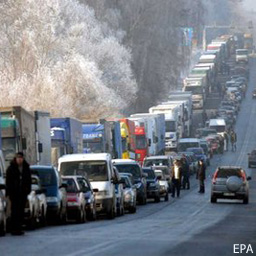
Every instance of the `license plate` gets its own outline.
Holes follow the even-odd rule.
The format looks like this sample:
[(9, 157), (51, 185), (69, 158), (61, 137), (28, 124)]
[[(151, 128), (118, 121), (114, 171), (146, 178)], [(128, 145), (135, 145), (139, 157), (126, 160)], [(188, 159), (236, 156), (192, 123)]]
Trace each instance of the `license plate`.
[(224, 196), (235, 196), (235, 194), (233, 193), (224, 193)]

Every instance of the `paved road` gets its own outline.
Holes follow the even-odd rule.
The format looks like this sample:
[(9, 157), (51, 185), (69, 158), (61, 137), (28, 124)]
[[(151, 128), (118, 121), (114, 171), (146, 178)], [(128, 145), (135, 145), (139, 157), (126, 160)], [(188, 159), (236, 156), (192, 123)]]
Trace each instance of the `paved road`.
[[(247, 153), (256, 146), (256, 102), (251, 99), (251, 94), (256, 78), (256, 73), (252, 72), (252, 76), (246, 100), (243, 104), (237, 123), (238, 145), (238, 151), (234, 153), (229, 152), (222, 156), (216, 156), (212, 162), (211, 168), (209, 168), (205, 195), (198, 194), (196, 179), (192, 177), (192, 187), (190, 191), (182, 191), (181, 198), (158, 204), (150, 203), (139, 208), (137, 213), (133, 215), (128, 214), (123, 217), (112, 220), (101, 220), (80, 225), (54, 226), (26, 233), (25, 237), (12, 237), (8, 235), (0, 240), (0, 255), (41, 256), (61, 255), (70, 256), (97, 256), (101, 255), (108, 256), (119, 255), (126, 256), (191, 255), (221, 255), (233, 255), (233, 243), (251, 243), (255, 253), (256, 247), (256, 170), (247, 169)], [(225, 165), (242, 165), (252, 177), (250, 195), (250, 203), (246, 206), (237, 201), (222, 201), (216, 205), (209, 202), (210, 194), (210, 188), (209, 184), (211, 175), (218, 164)], [(251, 66), (252, 70), (256, 70), (256, 62), (254, 61)]]

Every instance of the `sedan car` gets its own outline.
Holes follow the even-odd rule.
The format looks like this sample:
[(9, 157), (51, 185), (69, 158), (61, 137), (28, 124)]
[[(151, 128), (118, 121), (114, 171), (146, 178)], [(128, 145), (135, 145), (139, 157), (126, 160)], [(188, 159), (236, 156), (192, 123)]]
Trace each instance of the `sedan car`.
[(167, 201), (169, 200), (169, 193), (168, 195), (169, 189), (169, 185), (164, 173), (163, 172), (162, 170), (154, 170), (155, 172), (155, 174), (159, 180), (160, 188), (160, 197), (164, 197), (166, 202)]
[(136, 207), (136, 194), (137, 196), (136, 188), (132, 183), (132, 182), (129, 175), (123, 174), (121, 174), (121, 180), (123, 185), (124, 193), (124, 206), (125, 210), (127, 210), (131, 213), (135, 213), (137, 208)]
[(199, 147), (194, 147), (196, 148), (189, 148), (185, 151), (189, 152), (193, 152), (195, 155), (198, 161), (202, 159), (203, 159), (203, 161), (206, 166), (208, 165), (207, 161), (208, 159), (204, 152), (203, 148)]
[(81, 189), (81, 190), (84, 194), (85, 199), (86, 203), (86, 216), (88, 220), (96, 220), (97, 216), (96, 200), (95, 195), (98, 191), (98, 189), (93, 189), (91, 184), (89, 180), (83, 176), (77, 176), (77, 181)]
[(211, 193), (211, 203), (216, 203), (218, 198), (227, 199), (242, 199), (244, 204), (248, 204), (249, 200), (249, 185), (248, 180), (252, 179), (250, 178), (252, 177), (247, 177), (246, 173), (241, 167), (231, 166), (224, 167), (218, 167), (213, 176), (212, 182)]
[(146, 177), (147, 183), (147, 198), (152, 198), (156, 201), (154, 202), (160, 202), (160, 185), (159, 180), (161, 176), (157, 177), (153, 169), (149, 167), (144, 167), (143, 170), (143, 172), (147, 174), (147, 179)]
[(60, 223), (66, 223), (67, 219), (67, 205), (66, 184), (63, 184), (60, 176), (58, 172), (54, 167), (50, 166), (45, 166), (35, 165), (30, 167), (31, 169), (31, 173), (38, 176), (40, 179), (40, 183), (41, 181), (42, 188), (46, 189), (47, 211), (47, 216), (49, 220), (55, 219), (56, 220)]
[(67, 186), (66, 191), (67, 189), (67, 209), (68, 219), (72, 219), (76, 220), (77, 223), (84, 223), (86, 220), (86, 203), (84, 193), (79, 183), (78, 184), (77, 176), (64, 176), (62, 177), (63, 181)]

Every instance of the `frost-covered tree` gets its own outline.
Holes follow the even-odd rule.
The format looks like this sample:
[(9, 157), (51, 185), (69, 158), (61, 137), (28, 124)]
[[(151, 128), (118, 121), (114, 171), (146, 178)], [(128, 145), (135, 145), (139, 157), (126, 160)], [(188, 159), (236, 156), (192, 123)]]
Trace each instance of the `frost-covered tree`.
[(116, 31), (105, 22), (101, 22), (97, 20), (92, 9), (76, 0), (5, 0), (0, 2), (0, 87), (1, 95), (0, 106), (13, 105), (21, 105), (31, 110), (38, 109), (48, 110), (55, 116), (72, 116), (83, 119), (105, 117), (119, 113), (129, 104), (135, 100), (137, 88), (130, 65), (131, 61), (131, 54), (121, 43), (122, 31)]

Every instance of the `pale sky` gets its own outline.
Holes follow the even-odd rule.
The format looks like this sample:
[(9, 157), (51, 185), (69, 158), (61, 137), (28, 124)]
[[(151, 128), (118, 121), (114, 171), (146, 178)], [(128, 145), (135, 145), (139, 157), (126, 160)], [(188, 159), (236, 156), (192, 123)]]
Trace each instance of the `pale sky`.
[(256, 10), (256, 0), (244, 0), (244, 5), (247, 10), (252, 10), (252, 9)]

